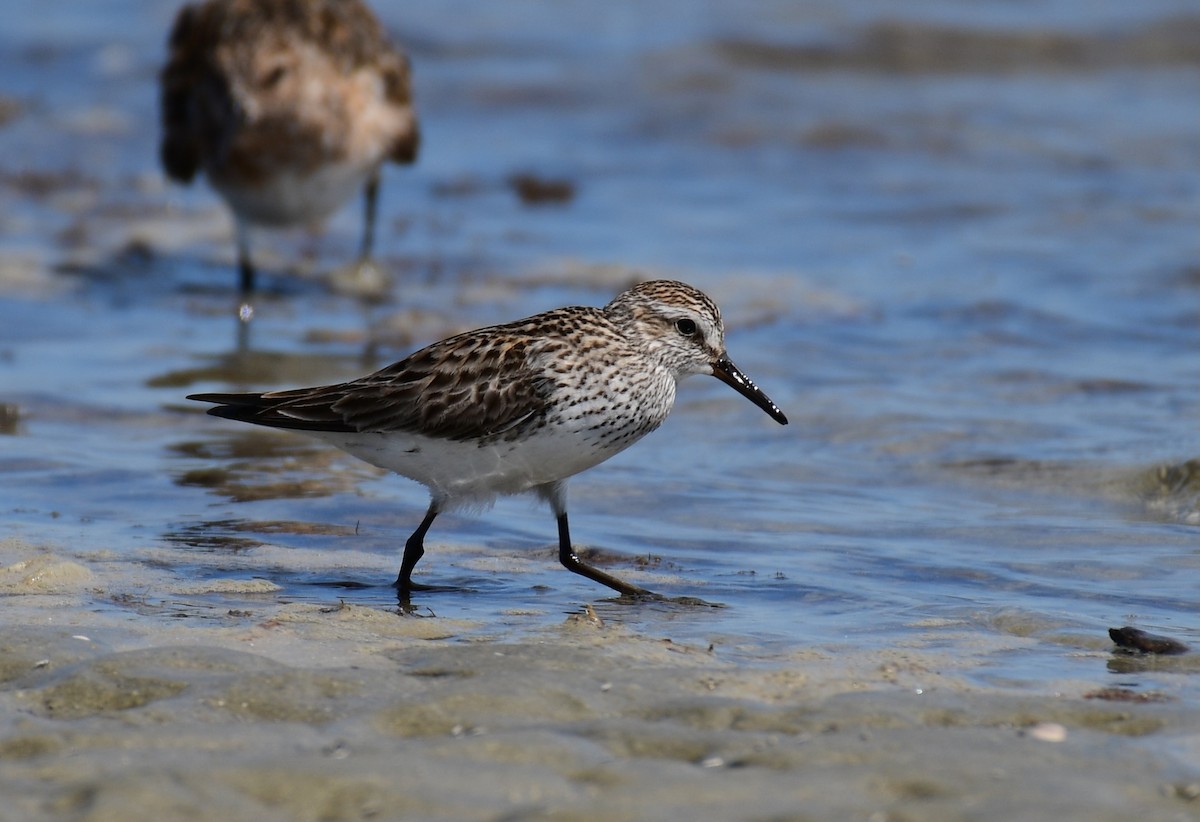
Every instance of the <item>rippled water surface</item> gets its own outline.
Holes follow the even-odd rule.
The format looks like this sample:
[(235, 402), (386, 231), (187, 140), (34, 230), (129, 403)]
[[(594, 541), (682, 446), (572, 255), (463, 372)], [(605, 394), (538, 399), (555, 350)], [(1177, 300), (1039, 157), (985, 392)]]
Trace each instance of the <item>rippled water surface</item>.
[[(146, 554), (198, 578), (262, 576), (284, 587), (283, 597), (389, 605), (401, 545), (427, 505), (424, 490), (303, 438), (212, 419), (183, 399), (187, 392), (315, 384), (360, 375), (445, 334), (566, 304), (602, 304), (636, 277), (675, 276), (705, 288), (725, 309), (731, 355), (790, 415), (785, 429), (713, 380), (691, 380), (664, 429), (572, 483), (572, 534), (614, 573), (663, 592), (721, 602), (725, 610), (619, 606), (556, 564), (550, 513), (524, 500), (502, 501), (493, 512), (440, 518), (428, 541), (421, 579), (468, 589), (420, 599), (437, 615), (473, 617), (512, 633), (588, 604), (651, 632), (737, 644), (752, 658), (808, 642), (893, 645), (938, 623), (970, 655), (988, 635), (1028, 635), (1039, 641), (981, 663), (981, 679), (1040, 688), (1063, 676), (1094, 675), (1108, 626), (1130, 623), (1199, 644), (1200, 471), (1197, 412), (1200, 179), (1200, 19), (1191, 3), (1093, 4), (1046, 2), (980, 10), (971, 4), (697, 3), (543, 3), (382, 5), (381, 16), (412, 55), (426, 145), (416, 167), (385, 172), (379, 262), (395, 278), (385, 300), (367, 304), (330, 286), (326, 275), (354, 253), (360, 212), (350, 205), (318, 236), (296, 231), (260, 240), (267, 285), (248, 331), (237, 326), (230, 221), (209, 189), (168, 186), (156, 166), (155, 78), (174, 5), (111, 1), (63, 4), (49, 20), (0, 10), (0, 533), (89, 551)], [(523, 203), (512, 181), (518, 174), (570, 185), (567, 202)]]

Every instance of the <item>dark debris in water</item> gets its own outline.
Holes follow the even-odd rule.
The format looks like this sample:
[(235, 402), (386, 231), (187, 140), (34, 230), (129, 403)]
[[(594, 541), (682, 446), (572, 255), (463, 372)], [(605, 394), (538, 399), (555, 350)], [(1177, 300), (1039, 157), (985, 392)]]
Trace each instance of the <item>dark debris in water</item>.
[(15, 435), (20, 433), (21, 412), (18, 405), (11, 403), (0, 403), (0, 435)]
[(1158, 691), (1140, 692), (1128, 688), (1116, 687), (1107, 687), (1085, 693), (1082, 698), (1109, 701), (1139, 703), (1157, 703), (1173, 701), (1177, 698)]
[(510, 188), (516, 193), (524, 205), (553, 205), (569, 203), (574, 197), (576, 192), (575, 184), (567, 179), (547, 178), (530, 173), (519, 173), (511, 176), (508, 181)]
[(1040, 30), (979, 30), (887, 20), (868, 27), (857, 36), (840, 41), (784, 43), (738, 38), (723, 39), (716, 46), (731, 64), (780, 71), (850, 70), (908, 74), (935, 73), (998, 73), (1044, 71), (1074, 71), (1124, 66), (1200, 65), (1200, 17), (1182, 17), (1126, 31), (1109, 33), (1071, 33)]
[(1150, 654), (1171, 655), (1183, 654), (1190, 650), (1186, 644), (1167, 636), (1153, 634), (1128, 626), (1120, 628), (1109, 628), (1109, 634), (1115, 644), (1123, 650)]
[(1163, 490), (1169, 492), (1178, 492), (1197, 489), (1200, 485), (1200, 459), (1192, 459), (1181, 463), (1157, 467), (1157, 478)]
[(635, 566), (642, 569), (649, 569), (678, 570), (679, 566), (668, 560), (666, 562), (662, 556), (651, 553), (636, 556), (633, 561)]
[(187, 525), (181, 528), (168, 530), (162, 537), (168, 543), (187, 548), (215, 552), (238, 553), (255, 549), (263, 542), (260, 540), (223, 533), (221, 529), (230, 527), (229, 522), (204, 522)]
[(14, 121), (22, 114), (25, 107), (23, 103), (15, 98), (4, 95), (0, 95), (0, 128), (5, 126)]
[(227, 519), (189, 523), (168, 531), (162, 536), (167, 542), (185, 547), (214, 551), (237, 552), (254, 549), (262, 544), (263, 540), (239, 535), (244, 533), (261, 535), (276, 534), (347, 536), (355, 534), (353, 527), (314, 522), (294, 521), (259, 521), (247, 519)]
[(0, 170), (0, 188), (10, 189), (21, 195), (36, 199), (42, 199), (65, 192), (85, 191), (98, 192), (102, 187), (99, 180), (86, 174), (74, 167), (48, 170), (25, 168), (14, 171)]
[(316, 522), (288, 521), (260, 521), (252, 522), (243, 520), (232, 527), (236, 530), (248, 530), (260, 533), (279, 533), (307, 535), (354, 536), (356, 529), (348, 526)]

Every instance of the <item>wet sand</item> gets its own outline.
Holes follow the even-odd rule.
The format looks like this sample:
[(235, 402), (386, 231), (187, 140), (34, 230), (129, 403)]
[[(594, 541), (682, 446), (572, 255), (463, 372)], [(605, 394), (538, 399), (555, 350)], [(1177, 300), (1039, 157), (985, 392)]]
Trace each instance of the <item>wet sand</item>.
[[(731, 641), (708, 647), (639, 634), (587, 610), (514, 641), (464, 621), (415, 617), (358, 605), (283, 603), (264, 580), (227, 581), (207, 587), (99, 549), (81, 555), (11, 539), (0, 541), (0, 586), (8, 616), (0, 650), (0, 790), (7, 799), (0, 817), (74, 820), (173, 819), (602, 819), (1123, 820), (1197, 819), (1200, 786), (1168, 757), (1200, 746), (1200, 718), (1164, 693), (1131, 702), (1103, 698), (1099, 682), (1061, 681), (1050, 694), (973, 684), (970, 642), (945, 643), (950, 626), (933, 623), (904, 647), (820, 646), (762, 659)], [(1104, 658), (1111, 647), (1099, 639), (1079, 652)]]

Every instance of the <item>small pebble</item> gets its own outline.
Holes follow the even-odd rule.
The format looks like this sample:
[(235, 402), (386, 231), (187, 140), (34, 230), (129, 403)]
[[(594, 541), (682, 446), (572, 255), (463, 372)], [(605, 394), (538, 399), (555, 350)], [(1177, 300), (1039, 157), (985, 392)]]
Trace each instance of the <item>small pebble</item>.
[(1041, 741), (1050, 742), (1062, 742), (1066, 739), (1067, 731), (1065, 727), (1059, 723), (1045, 722), (1034, 726), (1027, 731), (1028, 736)]
[(1152, 654), (1171, 655), (1186, 653), (1189, 649), (1187, 645), (1171, 637), (1160, 635), (1152, 634), (1130, 626), (1119, 628), (1110, 628), (1108, 632), (1114, 643), (1122, 649)]

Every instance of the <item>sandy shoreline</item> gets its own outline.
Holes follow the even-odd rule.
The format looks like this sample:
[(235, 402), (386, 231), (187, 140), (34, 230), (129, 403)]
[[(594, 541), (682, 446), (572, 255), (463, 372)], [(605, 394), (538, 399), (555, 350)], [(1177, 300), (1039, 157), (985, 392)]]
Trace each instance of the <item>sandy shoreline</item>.
[(3, 819), (571, 819), (1170, 820), (1198, 818), (1197, 787), (1162, 751), (1186, 755), (1200, 743), (1200, 719), (1173, 701), (1132, 704), (1084, 698), (1097, 683), (1062, 683), (1060, 693), (1032, 695), (982, 687), (964, 676), (971, 663), (932, 645), (874, 651), (812, 648), (753, 663), (733, 652), (638, 635), (613, 622), (577, 615), (517, 643), (478, 637), (477, 626), (440, 618), (414, 618), (356, 605), (279, 604), (256, 579), (227, 595), (256, 596), (256, 607), (188, 619), (128, 595), (142, 585), (182, 593), (191, 582), (99, 555), (75, 556), (10, 539), (0, 542), (0, 583), (7, 614), (0, 654), (0, 699), (5, 707), (0, 740), (0, 789), (7, 798)]

